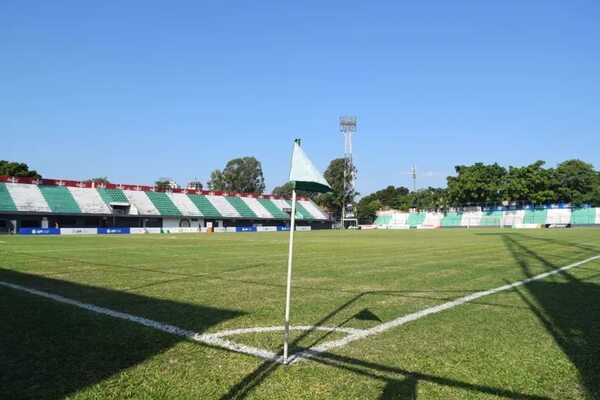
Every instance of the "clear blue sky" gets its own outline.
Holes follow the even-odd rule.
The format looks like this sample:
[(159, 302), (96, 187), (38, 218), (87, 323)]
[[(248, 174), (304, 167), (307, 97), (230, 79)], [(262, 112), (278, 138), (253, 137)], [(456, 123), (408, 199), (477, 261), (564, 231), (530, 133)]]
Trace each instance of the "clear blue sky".
[(337, 127), (339, 115), (356, 115), (359, 121), (353, 144), (359, 189), (364, 195), (390, 184), (411, 186), (409, 167), (415, 163), (421, 171), (417, 186), (445, 186), (445, 177), (454, 172), (454, 165), (481, 161), (520, 166), (544, 158), (551, 166), (568, 158), (581, 158), (600, 168), (600, 1), (444, 1), (434, 2), (366, 1), (39, 1), (3, 0), (0, 5), (0, 159), (25, 162), (47, 177), (82, 179), (107, 175), (113, 182), (150, 184), (160, 176), (171, 176), (182, 185), (196, 176), (205, 184), (212, 169), (222, 168), (230, 158), (251, 155), (262, 161), (268, 191), (286, 181), (293, 138), (302, 137), (303, 147), (320, 169), (343, 154), (343, 138)]

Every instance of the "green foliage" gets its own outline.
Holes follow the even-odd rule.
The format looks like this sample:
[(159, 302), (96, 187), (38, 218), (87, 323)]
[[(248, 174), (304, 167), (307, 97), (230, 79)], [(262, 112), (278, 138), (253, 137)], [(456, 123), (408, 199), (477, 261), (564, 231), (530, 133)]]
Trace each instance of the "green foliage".
[[(352, 202), (357, 194), (350, 189), (350, 184), (352, 177), (356, 175), (357, 171), (356, 167), (347, 165), (344, 158), (338, 158), (331, 161), (328, 167), (324, 173), (324, 177), (331, 186), (334, 192), (330, 193), (322, 194), (316, 200), (318, 204), (331, 210), (334, 216), (339, 216), (345, 199), (346, 203)], [(344, 181), (346, 182), (345, 189), (344, 188)]]
[(445, 208), (448, 206), (447, 191), (446, 189), (440, 188), (429, 187), (427, 188), (418, 190), (410, 194), (410, 204), (411, 208), (416, 208), (422, 210), (436, 210)]
[(544, 204), (554, 202), (556, 198), (555, 192), (551, 189), (555, 170), (542, 168), (546, 162), (539, 160), (527, 166), (521, 167), (516, 167), (510, 166), (507, 177), (505, 187), (503, 191), (503, 200), (511, 202), (521, 202), (539, 204)]
[(212, 172), (208, 183), (208, 187), (213, 190), (247, 193), (255, 193), (262, 194), (265, 188), (263, 173), (261, 163), (254, 157), (243, 157), (230, 160), (222, 171), (217, 169)]
[(555, 171), (554, 178), (554, 189), (557, 195), (557, 202), (568, 202), (576, 205), (585, 204), (591, 201), (592, 194), (595, 188), (598, 184), (598, 174), (594, 169), (592, 165), (583, 161), (574, 159), (565, 161), (558, 165)]
[(24, 163), (12, 162), (4, 160), (0, 160), (0, 176), (28, 177), (31, 178), (41, 178), (43, 177), (34, 170), (29, 170), (28, 165)]
[(155, 182), (155, 186), (157, 190), (161, 191), (170, 189), (171, 187), (170, 181), (166, 179), (160, 179)]
[(452, 205), (465, 205), (471, 203), (496, 203), (502, 201), (502, 189), (504, 185), (507, 173), (506, 169), (495, 163), (488, 166), (480, 162), (470, 166), (459, 165), (455, 167), (458, 176), (447, 178), (448, 186), (448, 197)]
[[(281, 186), (278, 186), (273, 189), (272, 194), (276, 196), (289, 197), (292, 195), (293, 186), (291, 182), (287, 182)], [(319, 194), (318, 193), (310, 192), (299, 190), (296, 191), (298, 196), (305, 197), (309, 197), (314, 200)]]
[(109, 177), (97, 177), (95, 178), (90, 179), (83, 181), (85, 182), (102, 183), (106, 184), (110, 182), (108, 178)]

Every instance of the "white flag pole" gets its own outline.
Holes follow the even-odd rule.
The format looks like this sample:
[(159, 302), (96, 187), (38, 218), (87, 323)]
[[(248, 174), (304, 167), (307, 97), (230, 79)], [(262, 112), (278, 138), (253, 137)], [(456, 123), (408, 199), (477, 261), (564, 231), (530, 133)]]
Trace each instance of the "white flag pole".
[(292, 274), (293, 252), (294, 240), (296, 205), (296, 191), (292, 190), (292, 205), (291, 216), (290, 231), (289, 250), (288, 259), (287, 282), (286, 300), (285, 317), (284, 349), (283, 360), (284, 364), (287, 364), (288, 354), (289, 330), (291, 295), (291, 282)]

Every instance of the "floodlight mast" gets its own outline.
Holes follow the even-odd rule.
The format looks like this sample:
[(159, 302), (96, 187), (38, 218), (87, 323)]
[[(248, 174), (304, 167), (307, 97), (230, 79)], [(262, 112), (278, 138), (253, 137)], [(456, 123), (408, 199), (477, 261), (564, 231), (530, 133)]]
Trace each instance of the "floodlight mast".
[[(345, 228), (345, 222), (347, 218), (347, 194), (349, 194), (351, 203), (354, 204), (355, 183), (355, 179), (352, 156), (352, 135), (356, 130), (356, 116), (340, 116), (340, 131), (343, 133), (345, 141), (344, 160), (344, 171), (341, 221), (342, 228)], [(355, 217), (356, 210), (352, 209), (352, 217)], [(352, 174), (348, 180), (347, 173)]]

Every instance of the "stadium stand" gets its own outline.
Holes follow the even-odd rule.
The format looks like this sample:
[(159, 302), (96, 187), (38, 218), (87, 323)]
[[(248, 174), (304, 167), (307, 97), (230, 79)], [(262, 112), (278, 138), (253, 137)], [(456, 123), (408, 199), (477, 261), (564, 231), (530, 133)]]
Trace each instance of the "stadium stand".
[(414, 227), (421, 226), (425, 220), (427, 212), (418, 212), (416, 213), (410, 213), (408, 219), (407, 218), (407, 223), (410, 227)]
[(391, 220), (387, 224), (391, 227), (400, 226), (404, 226), (408, 225), (407, 222), (408, 222), (409, 214), (405, 213), (396, 213), (392, 215)]
[(47, 202), (52, 212), (63, 213), (81, 213), (81, 210), (67, 187), (60, 186), (38, 185), (39, 189)]
[(224, 196), (208, 195), (206, 196), (206, 197), (210, 203), (214, 206), (222, 216), (232, 218), (240, 218), (241, 216), (237, 210), (226, 200)]
[(166, 193), (175, 206), (180, 210), (183, 215), (188, 216), (201, 216), (203, 215), (198, 208), (190, 198), (187, 194), (181, 193)]
[(143, 215), (161, 215), (160, 211), (156, 207), (144, 191), (130, 190), (124, 190), (123, 192), (126, 197), (129, 201), (135, 208), (138, 214)]
[[(299, 201), (297, 201), (296, 206), (296, 218), (301, 219), (314, 219), (314, 217), (304, 208), (303, 204)], [(291, 208), (291, 200), (286, 200), (287, 203), (289, 208)]]
[(50, 212), (52, 211), (37, 185), (33, 184), (6, 183), (6, 186), (18, 210), (18, 211), (37, 212)]
[(253, 219), (258, 217), (247, 204), (243, 201), (241, 197), (225, 196), (224, 198), (233, 206), (240, 216), (244, 218), (248, 218)]
[(130, 204), (129, 199), (125, 195), (122, 190), (118, 189), (112, 189), (98, 188), (97, 191), (104, 202), (108, 205), (115, 204), (115, 203), (122, 204)]
[(462, 216), (463, 212), (447, 212), (441, 222), (441, 226), (444, 227), (457, 227), (461, 226)]
[(512, 226), (516, 225), (523, 224), (525, 214), (525, 210), (512, 210), (508, 211), (504, 211), (503, 220), (503, 225), (507, 225)]
[(461, 220), (460, 225), (466, 227), (475, 227), (480, 226), (482, 217), (482, 212), (480, 211), (467, 211), (463, 212)]
[(305, 209), (316, 219), (326, 220), (330, 218), (311, 200), (299, 200), (299, 203), (302, 204)]
[(392, 216), (390, 215), (379, 215), (374, 222), (374, 225), (385, 226), (387, 226), (391, 220)]
[(545, 221), (546, 224), (566, 224), (571, 223), (571, 209), (567, 209), (563, 208), (564, 209), (547, 209), (547, 215)]
[(439, 212), (427, 212), (425, 218), (422, 223), (422, 226), (431, 228), (432, 227), (440, 227), (441, 225), (441, 221), (444, 215), (443, 213)]
[(0, 210), (5, 211), (18, 211), (17, 207), (14, 202), (9, 191), (4, 183), (0, 183)]
[(268, 210), (271, 215), (275, 218), (288, 219), (289, 215), (283, 211), (275, 204), (273, 200), (270, 199), (258, 198), (258, 202), (267, 210)]
[(98, 192), (94, 190), (86, 188), (74, 187), (69, 187), (68, 189), (79, 207), (82, 213), (93, 214), (110, 214), (111, 210), (103, 200)]
[(531, 210), (525, 210), (523, 221), (524, 224), (545, 224), (547, 215), (547, 210), (545, 209), (535, 209)]
[(207, 197), (203, 195), (191, 194), (187, 194), (188, 197), (198, 209), (203, 216), (215, 218), (222, 218), (223, 216), (219, 212), (207, 198)]
[(579, 225), (594, 224), (596, 219), (596, 208), (582, 208), (580, 209), (573, 209), (571, 212), (571, 220), (570, 218), (571, 223), (575, 225)]
[(177, 208), (171, 199), (166, 193), (162, 192), (154, 192), (150, 191), (145, 193), (148, 198), (154, 205), (161, 215), (166, 216), (183, 216), (182, 212)]
[(503, 211), (487, 211), (483, 212), (480, 220), (480, 226), (497, 226), (504, 225), (503, 218), (504, 214)]
[(246, 197), (241, 199), (252, 211), (257, 217), (262, 218), (276, 218), (276, 216), (271, 213), (257, 198), (250, 197)]

